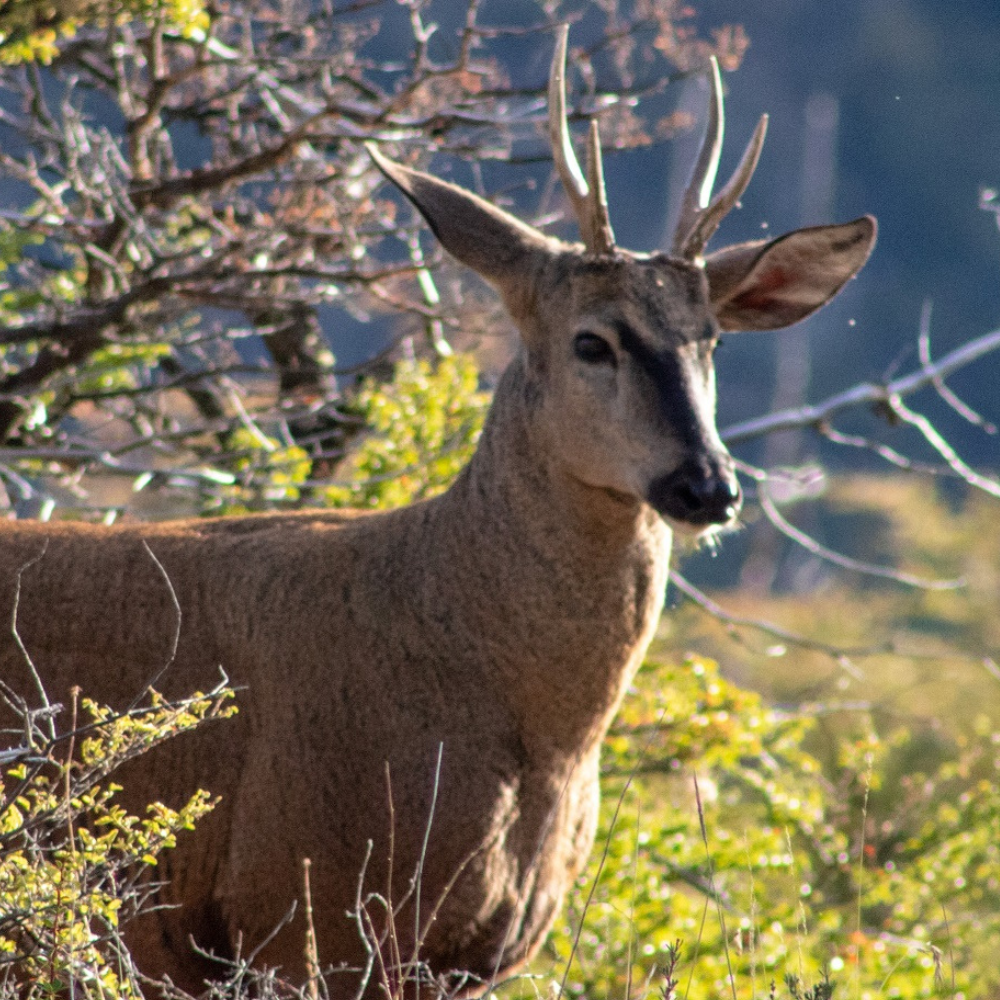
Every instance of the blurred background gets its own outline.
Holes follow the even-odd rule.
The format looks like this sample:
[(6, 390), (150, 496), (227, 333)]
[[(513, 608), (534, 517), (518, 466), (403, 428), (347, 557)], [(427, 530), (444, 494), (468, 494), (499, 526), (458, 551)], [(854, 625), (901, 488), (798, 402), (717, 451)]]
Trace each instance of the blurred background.
[[(788, 333), (728, 338), (718, 357), (720, 376), (719, 426), (771, 409), (821, 399), (858, 381), (881, 379), (914, 368), (922, 308), (930, 308), (931, 346), (937, 356), (1000, 323), (1000, 215), (981, 206), (1000, 183), (1000, 7), (988, 0), (963, 0), (945, 5), (928, 0), (848, 1), (784, 0), (749, 5), (731, 0), (704, 0), (696, 5), (668, 4), (687, 31), (707, 39), (742, 26), (747, 44), (739, 70), (725, 74), (727, 127), (720, 179), (733, 169), (761, 113), (771, 116), (761, 163), (739, 210), (729, 215), (712, 246), (777, 235), (796, 227), (874, 214), (880, 223), (879, 245), (862, 274), (832, 305)], [(635, 111), (653, 122), (678, 109), (698, 122), (644, 146), (605, 151), (605, 168), (612, 219), (619, 244), (640, 251), (663, 247), (698, 145), (707, 97), (705, 79), (688, 77), (640, 100)], [(551, 53), (548, 36), (497, 39), (490, 47), (513, 80), (527, 87), (544, 83)], [(969, 462), (1000, 465), (1000, 442), (936, 403), (927, 393), (935, 422)], [(996, 413), (1000, 359), (993, 357), (956, 375), (952, 385), (973, 409)], [(425, 21), (439, 25), (432, 42), (442, 54), (455, 48), (466, 5), (441, 2), (428, 5)], [(491, 163), (484, 190), (505, 192), (529, 171), (541, 187), (550, 171), (544, 147), (533, 148), (541, 163), (512, 172)], [(536, 24), (538, 4), (517, 0), (482, 8), (497, 24)], [(570, 45), (587, 47), (604, 20), (584, 12), (574, 22)], [(403, 12), (376, 41), (383, 46), (397, 33), (402, 46), (410, 33)], [(601, 61), (594, 60), (594, 77), (570, 74), (571, 87), (602, 89)], [(804, 442), (785, 439), (772, 455), (789, 463), (800, 458)], [(345, 341), (338, 355), (346, 357), (371, 345), (370, 329)], [(434, 168), (466, 181), (463, 165), (437, 157)]]
[[(1000, 187), (1000, 8), (987, 0), (962, 0), (944, 5), (928, 0), (849, 1), (783, 0), (759, 4), (706, 0), (698, 5), (696, 21), (705, 31), (725, 22), (742, 22), (750, 42), (740, 70), (728, 77), (728, 161), (732, 163), (762, 110), (772, 117), (759, 171), (745, 197), (743, 211), (731, 216), (718, 239), (749, 239), (803, 225), (875, 214), (881, 227), (877, 249), (861, 276), (833, 305), (790, 333), (767, 338), (733, 338), (731, 358), (721, 351), (720, 424), (725, 425), (760, 406), (760, 378), (772, 382), (772, 398), (786, 406), (804, 395), (815, 401), (858, 380), (879, 380), (895, 367), (913, 367), (922, 303), (932, 304), (931, 341), (937, 354), (997, 326), (1000, 314), (1000, 239), (996, 214), (979, 209), (985, 192)], [(953, 384), (974, 408), (996, 412), (1000, 364), (996, 359), (958, 375)], [(998, 442), (941, 410), (942, 428), (968, 459), (997, 466)], [(611, 196), (623, 240), (640, 244), (656, 236), (643, 228), (643, 213), (625, 214), (631, 199)], [(674, 143), (669, 154), (671, 170), (683, 172), (684, 143)], [(651, 186), (615, 173), (610, 181), (634, 192)], [(773, 357), (792, 347), (796, 364), (764, 363), (760, 355)], [(776, 395), (772, 380), (777, 369), (793, 381)]]
[[(719, 183), (735, 166), (761, 113), (771, 117), (761, 162), (739, 209), (728, 216), (711, 246), (776, 236), (795, 228), (875, 214), (879, 223), (879, 244), (863, 272), (831, 305), (789, 331), (727, 337), (718, 355), (720, 429), (770, 411), (814, 403), (860, 382), (880, 383), (919, 368), (918, 333), (924, 329), (935, 357), (1000, 326), (1000, 200), (992, 201), (1000, 179), (1000, 8), (987, 0), (963, 0), (946, 6), (929, 0), (847, 1), (777, 0), (764, 4), (706, 0), (691, 7), (668, 3), (673, 19), (678, 43), (694, 37), (726, 42), (739, 67), (724, 74), (727, 123)], [(608, 198), (617, 241), (632, 250), (665, 248), (702, 131), (708, 93), (706, 79), (682, 63), (656, 62), (635, 68), (636, 90), (648, 89), (632, 107), (653, 140), (645, 145), (622, 140), (604, 152)], [(727, 559), (701, 554), (688, 561), (684, 570), (705, 584), (810, 590), (830, 568), (764, 527), (727, 542)], [(912, 398), (964, 460), (975, 466), (1000, 469), (1000, 441), (992, 424), (1000, 418), (1000, 356), (993, 354), (952, 376), (948, 383), (981, 420), (968, 420), (928, 388)], [(420, 164), (530, 211), (552, 177), (547, 148), (539, 139), (514, 142), (509, 165), (486, 162), (471, 169), (453, 156), (421, 157)], [(738, 457), (769, 469), (788, 468), (808, 482), (811, 469), (893, 471), (871, 451), (840, 447), (808, 431), (772, 435), (737, 447)], [(517, 36), (493, 40), (489, 48), (512, 81), (539, 88), (547, 76), (551, 45), (549, 37)], [(861, 407), (836, 419), (837, 431), (879, 440), (919, 462), (941, 463), (919, 435)], [(862, 533), (853, 521), (840, 532), (829, 510), (800, 511), (802, 525), (850, 551), (872, 551), (881, 527)], [(570, 71), (570, 85), (582, 108), (599, 106), (603, 79), (612, 79), (612, 58), (605, 52)], [(464, 4), (431, 3), (425, 20), (440, 25), (432, 41), (442, 54), (454, 49), (464, 14)], [(585, 6), (574, 13), (570, 44), (587, 51), (605, 27), (604, 15)], [(503, 25), (535, 24), (539, 6), (525, 0), (482, 8)], [(372, 349), (371, 327), (346, 337), (337, 356)], [(406, 39), (410, 28), (401, 14), (395, 30)]]

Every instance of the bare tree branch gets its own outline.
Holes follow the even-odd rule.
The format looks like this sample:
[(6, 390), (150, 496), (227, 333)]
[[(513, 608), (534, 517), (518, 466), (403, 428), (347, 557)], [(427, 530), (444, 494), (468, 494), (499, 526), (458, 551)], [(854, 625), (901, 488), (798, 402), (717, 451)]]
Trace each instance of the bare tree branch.
[(862, 383), (828, 398), (820, 403), (777, 412), (731, 425), (721, 430), (721, 437), (727, 445), (733, 445), (778, 431), (807, 427), (822, 429), (824, 423), (840, 412), (865, 405), (878, 404), (888, 405), (893, 397), (900, 399), (945, 377), (1000, 348), (1000, 329), (974, 339), (945, 355), (932, 364), (923, 366), (917, 371), (884, 384)]
[(849, 557), (828, 548), (811, 536), (790, 524), (783, 516), (772, 498), (764, 480), (758, 499), (768, 519), (781, 533), (795, 542), (812, 554), (818, 556), (827, 562), (863, 575), (877, 577), (913, 587), (930, 590), (946, 590), (957, 589), (965, 585), (965, 579), (940, 580), (923, 577), (884, 566), (879, 566)]
[[(941, 398), (957, 413), (970, 423), (981, 428), (988, 434), (997, 434), (997, 428), (965, 404), (945, 383), (942, 374), (935, 374), (931, 382)], [(918, 352), (921, 364), (926, 371), (933, 368), (930, 347), (930, 335), (931, 303), (929, 299), (922, 304), (918, 341)]]
[(932, 448), (939, 453), (953, 471), (967, 483), (993, 496), (1000, 498), (1000, 482), (985, 476), (980, 475), (963, 462), (951, 446), (936, 429), (927, 417), (912, 410), (903, 402), (902, 397), (892, 393), (885, 401), (893, 414), (902, 422), (917, 429)]

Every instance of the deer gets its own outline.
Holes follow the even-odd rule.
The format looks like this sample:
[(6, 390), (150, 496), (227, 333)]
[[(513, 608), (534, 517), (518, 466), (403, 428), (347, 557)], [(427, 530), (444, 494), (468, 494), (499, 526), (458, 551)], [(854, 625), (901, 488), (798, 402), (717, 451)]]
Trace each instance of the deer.
[[(580, 243), (550, 236), (472, 192), (391, 159), (373, 143), (368, 151), (381, 172), (416, 208), (447, 252), (497, 290), (518, 333), (518, 349), (499, 381), (475, 454), (447, 491), (434, 498), (384, 513), (320, 510), (148, 523), (5, 522), (0, 530), (0, 607), (17, 606), (16, 633), (0, 636), (0, 672), (9, 686), (27, 678), (27, 651), (52, 700), (67, 700), (72, 685), (104, 705), (126, 706), (177, 646), (158, 689), (168, 697), (211, 688), (221, 664), (239, 692), (237, 716), (169, 741), (129, 765), (121, 779), (126, 808), (155, 800), (178, 807), (199, 787), (219, 797), (218, 806), (160, 862), (159, 907), (129, 923), (125, 936), (141, 970), (196, 993), (239, 948), (293, 982), (307, 979), (303, 907), (285, 919), (302, 892), (302, 859), (309, 858), (316, 952), (322, 964), (349, 971), (330, 975), (334, 997), (397, 989), (407, 968), (419, 968), (428, 982), (482, 984), (512, 975), (536, 955), (593, 845), (598, 815), (600, 746), (661, 619), (674, 534), (698, 543), (735, 526), (743, 499), (734, 464), (715, 427), (714, 351), (721, 332), (772, 330), (794, 324), (827, 303), (863, 266), (874, 244), (877, 223), (869, 216), (706, 252), (708, 241), (743, 194), (758, 163), (768, 120), (763, 116), (730, 180), (713, 196), (724, 125), (722, 84), (712, 61), (708, 124), (668, 251), (641, 254), (617, 246), (609, 218), (597, 121), (591, 120), (582, 170), (570, 137), (566, 106), (567, 27), (558, 31), (548, 87), (549, 131), (556, 168), (579, 225)], [(358, 930), (358, 902), (368, 891), (370, 924), (368, 944)]]

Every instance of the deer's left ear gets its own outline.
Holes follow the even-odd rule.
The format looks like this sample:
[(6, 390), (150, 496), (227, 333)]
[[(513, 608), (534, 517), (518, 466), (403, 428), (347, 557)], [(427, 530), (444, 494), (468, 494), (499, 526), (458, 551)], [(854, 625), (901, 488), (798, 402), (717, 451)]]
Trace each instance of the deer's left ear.
[(802, 320), (830, 300), (863, 266), (875, 243), (877, 224), (873, 217), (865, 216), (849, 223), (797, 230), (770, 242), (761, 241), (725, 248), (707, 257), (705, 263), (713, 311), (722, 329), (728, 331), (778, 329)]

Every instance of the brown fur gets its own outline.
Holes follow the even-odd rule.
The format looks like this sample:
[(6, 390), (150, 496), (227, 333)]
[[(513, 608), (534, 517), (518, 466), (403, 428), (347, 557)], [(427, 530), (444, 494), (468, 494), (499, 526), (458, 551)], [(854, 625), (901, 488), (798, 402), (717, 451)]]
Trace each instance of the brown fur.
[[(428, 502), (377, 516), (323, 512), (110, 527), (9, 522), (0, 531), (0, 607), (9, 613), (22, 567), (19, 631), (54, 700), (67, 700), (71, 684), (116, 707), (130, 702), (168, 656), (176, 624), (170, 593), (144, 542), (168, 574), (182, 609), (178, 656), (159, 686), (173, 696), (215, 684), (220, 664), (240, 689), (238, 718), (171, 741), (127, 769), (124, 798), (133, 810), (156, 798), (177, 806), (199, 786), (221, 796), (221, 805), (166, 859), (164, 901), (182, 904), (139, 919), (129, 931), (139, 967), (195, 990), (217, 969), (192, 956), (187, 936), (224, 954), (257, 947), (301, 896), (301, 861), (308, 856), (320, 960), (360, 965), (365, 957), (350, 911), (370, 842), (364, 889), (409, 900), (396, 920), (404, 960), (422, 936), (422, 956), (436, 973), (464, 969), (483, 979), (512, 972), (536, 951), (592, 845), (597, 814), (599, 745), (654, 631), (665, 591), (672, 527), (698, 533), (733, 514), (671, 518), (651, 485), (689, 466), (701, 477), (732, 478), (732, 464), (714, 430), (714, 379), (710, 356), (718, 325), (732, 327), (728, 302), (757, 327), (793, 321), (825, 302), (863, 262), (874, 234), (868, 221), (790, 235), (779, 260), (790, 294), (767, 266), (769, 246), (726, 255), (715, 268), (723, 291), (712, 294), (713, 265), (619, 252), (598, 256), (548, 239), (470, 194), (379, 158), (381, 166), (427, 216), (447, 249), (497, 285), (521, 331), (524, 347), (501, 381), (477, 454), (447, 494)], [(257, 963), (279, 965), (292, 980), (305, 978), (302, 910), (261, 952)], [(0, 644), (0, 669), (5, 682), (26, 693), (32, 688), (23, 658), (9, 634)], [(574, 338), (582, 329), (603, 337), (615, 353), (615, 366), (586, 363), (574, 355)], [(427, 835), (419, 893), (409, 891)], [(333, 978), (333, 992), (352, 993), (357, 981)]]
[[(375, 843), (365, 884), (385, 891), (390, 828), (384, 762), (388, 761), (395, 815), (395, 900), (405, 896), (429, 822), (430, 845), (422, 878), (423, 913), (428, 913), (453, 875), (465, 866), (426, 940), (425, 953), (437, 969), (460, 968), (488, 977), (498, 962), (502, 971), (524, 959), (537, 944), (590, 847), (597, 807), (597, 747), (655, 625), (662, 599), (670, 533), (650, 509), (609, 499), (553, 506), (547, 484), (494, 422), (476, 459), (445, 497), (389, 514), (351, 518), (322, 513), (102, 529), (60, 524), (10, 524), (3, 540), (3, 607), (11, 607), (16, 572), (45, 548), (44, 558), (23, 573), (18, 629), (54, 700), (68, 700), (69, 686), (82, 681), (87, 695), (119, 706), (131, 698), (168, 655), (175, 624), (168, 590), (143, 541), (161, 562), (180, 598), (183, 615), (178, 659), (161, 686), (177, 695), (214, 684), (221, 663), (244, 690), (239, 717), (176, 740), (137, 764), (126, 778), (126, 800), (136, 809), (153, 796), (176, 806), (199, 785), (223, 796), (216, 812), (169, 858), (170, 898), (185, 906), (145, 920), (131, 938), (140, 966), (196, 989), (202, 969), (185, 955), (188, 932), (218, 947), (242, 932), (248, 947), (261, 942), (301, 894), (301, 859), (309, 856), (321, 959), (361, 963), (357, 931), (348, 918), (369, 839)], [(259, 958), (302, 978), (303, 937), (299, 918)], [(31, 684), (10, 636), (3, 647), (3, 677), (26, 692)], [(443, 749), (435, 817), (429, 813), (439, 746)], [(404, 948), (413, 946), (406, 913), (400, 918)]]

